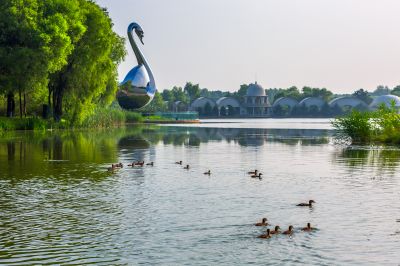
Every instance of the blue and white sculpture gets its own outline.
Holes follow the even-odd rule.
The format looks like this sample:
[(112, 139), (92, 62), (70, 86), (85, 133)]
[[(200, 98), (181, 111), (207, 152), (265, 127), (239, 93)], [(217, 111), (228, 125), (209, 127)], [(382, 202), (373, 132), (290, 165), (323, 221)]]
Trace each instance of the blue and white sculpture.
[(118, 92), (117, 93), (117, 99), (120, 106), (124, 109), (129, 109), (129, 110), (142, 108), (151, 102), (157, 89), (152, 71), (145, 58), (135, 41), (133, 37), (133, 29), (143, 45), (144, 32), (138, 23), (131, 23), (128, 28), (128, 37), (133, 50), (137, 59), (138, 65), (128, 72), (124, 80), (120, 83)]

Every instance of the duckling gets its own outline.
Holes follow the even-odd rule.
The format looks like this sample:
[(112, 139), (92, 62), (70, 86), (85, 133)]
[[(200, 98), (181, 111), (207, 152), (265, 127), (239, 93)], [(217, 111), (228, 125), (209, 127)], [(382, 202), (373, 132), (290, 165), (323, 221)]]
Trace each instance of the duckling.
[(209, 169), (208, 171), (203, 173), (205, 175), (211, 175), (211, 171)]
[(179, 162), (175, 162), (175, 164), (182, 165), (182, 161), (177, 161)]
[(316, 203), (315, 202), (314, 200), (309, 200), (309, 203), (302, 203), (295, 205), (298, 206), (305, 206), (312, 207), (312, 203)]
[(140, 162), (136, 162), (135, 165), (137, 165), (143, 167), (143, 166), (145, 162), (143, 161), (138, 161)]
[(187, 164), (184, 168), (184, 169), (189, 170), (190, 166), (188, 165)]
[(135, 166), (135, 162), (131, 162), (133, 163), (126, 165), (129, 167), (134, 167)]
[(293, 227), (291, 224), (288, 229), (288, 230), (285, 231), (281, 234), (287, 235), (291, 235), (293, 232)]
[(247, 172), (249, 173), (247, 174), (253, 175), (257, 175), (258, 171), (257, 169), (254, 171)]
[(270, 230), (270, 234), (278, 234), (281, 232), (279, 231), (280, 227), (279, 226), (275, 226), (275, 229), (271, 231)]
[(123, 168), (123, 164), (122, 163), (118, 163), (116, 164), (112, 164), (112, 167), (115, 168)]
[(154, 166), (154, 162), (150, 162), (150, 163), (145, 164), (148, 166)]
[(253, 178), (257, 178), (262, 179), (262, 177), (260, 177), (264, 174), (260, 173), (257, 175), (255, 174), (250, 176)]
[(307, 227), (302, 228), (301, 230), (304, 231), (310, 232), (311, 231), (316, 229), (310, 226), (312, 225), (309, 223), (307, 223)]
[(268, 226), (267, 219), (268, 218), (264, 218), (263, 217), (262, 222), (259, 222), (254, 225), (256, 226)]
[(112, 164), (112, 166), (106, 169), (109, 171), (113, 171), (118, 170), (117, 164)]
[(271, 238), (270, 231), (270, 229), (267, 229), (266, 234), (259, 235), (258, 238), (262, 238), (266, 239)]

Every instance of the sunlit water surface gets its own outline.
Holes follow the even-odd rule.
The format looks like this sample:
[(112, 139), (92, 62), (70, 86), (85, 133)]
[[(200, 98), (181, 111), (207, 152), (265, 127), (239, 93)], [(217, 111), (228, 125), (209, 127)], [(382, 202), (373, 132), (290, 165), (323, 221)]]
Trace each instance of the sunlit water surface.
[[(294, 264), (321, 265), (398, 265), (400, 261), (400, 205), (399, 174), (400, 150), (394, 148), (348, 147), (335, 144), (328, 120), (305, 120), (303, 128), (301, 120), (262, 120), (224, 121), (192, 126), (136, 127), (104, 131), (92, 131), (4, 134), (0, 141), (0, 265), (61, 264), (133, 264), (193, 265)], [(266, 230), (252, 225), (263, 217), (267, 217), (273, 225), (280, 225), (284, 230), (290, 225), (295, 225), (295, 233), (291, 238), (281, 235), (265, 240), (256, 237)], [(155, 161), (154, 167), (128, 168), (112, 173), (105, 170), (111, 163), (120, 162), (127, 164), (134, 160)], [(262, 180), (249, 178), (246, 172), (257, 168), (264, 174)], [(309, 222), (319, 230), (306, 234), (298, 230)], [(311, 198), (317, 202), (313, 208), (294, 206)], [(190, 170), (185, 170), (173, 162), (182, 160), (190, 165)], [(213, 172), (210, 177), (202, 174), (209, 169)]]

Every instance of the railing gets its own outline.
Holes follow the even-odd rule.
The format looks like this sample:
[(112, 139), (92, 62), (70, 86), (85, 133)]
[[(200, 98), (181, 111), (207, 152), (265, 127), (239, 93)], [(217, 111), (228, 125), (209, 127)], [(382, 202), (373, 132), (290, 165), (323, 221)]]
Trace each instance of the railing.
[(177, 121), (184, 120), (197, 120), (199, 119), (199, 115), (198, 112), (190, 111), (186, 112), (158, 112), (150, 114), (151, 113), (143, 113), (143, 115), (144, 117), (149, 116), (156, 115), (154, 116), (159, 116), (163, 118), (177, 120)]

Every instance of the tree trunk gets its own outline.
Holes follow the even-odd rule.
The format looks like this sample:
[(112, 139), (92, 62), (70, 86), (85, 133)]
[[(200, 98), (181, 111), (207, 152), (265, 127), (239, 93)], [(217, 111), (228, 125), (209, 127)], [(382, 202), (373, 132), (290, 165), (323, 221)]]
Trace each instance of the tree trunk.
[(23, 98), (23, 108), (24, 116), (26, 119), (27, 114), (26, 107), (26, 94), (24, 91)]
[(7, 95), (7, 117), (13, 117), (15, 114), (15, 103), (14, 94), (13, 92), (9, 92)]
[(62, 110), (63, 88), (60, 86), (53, 91), (53, 112), (55, 121), (59, 122), (63, 113)]
[(19, 90), (19, 104), (20, 118), (22, 118), (22, 101), (21, 90)]

